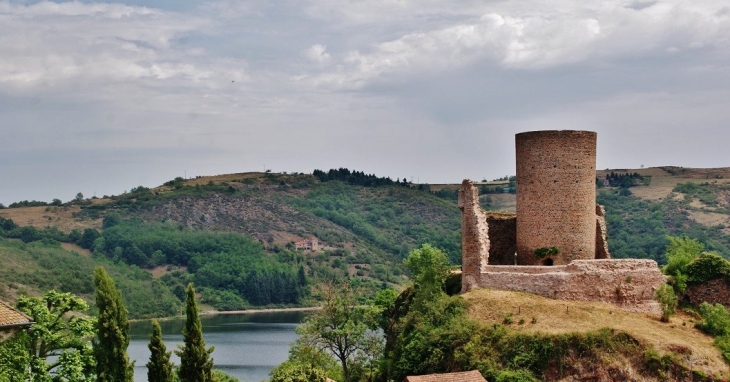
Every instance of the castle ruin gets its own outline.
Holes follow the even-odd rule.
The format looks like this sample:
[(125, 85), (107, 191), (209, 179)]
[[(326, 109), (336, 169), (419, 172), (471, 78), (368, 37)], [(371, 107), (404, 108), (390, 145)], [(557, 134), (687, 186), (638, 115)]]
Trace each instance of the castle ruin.
[(611, 259), (608, 249), (604, 208), (596, 204), (595, 175), (597, 133), (588, 131), (566, 131), (527, 131), (516, 135), (517, 189), (517, 213), (483, 211), (479, 202), (479, 193), (470, 180), (464, 180), (459, 193), (459, 207), (462, 211), (462, 292), (481, 287), (510, 290), (519, 290), (559, 299), (609, 302), (631, 311), (658, 312), (659, 306), (654, 300), (655, 289), (666, 281), (654, 260)]

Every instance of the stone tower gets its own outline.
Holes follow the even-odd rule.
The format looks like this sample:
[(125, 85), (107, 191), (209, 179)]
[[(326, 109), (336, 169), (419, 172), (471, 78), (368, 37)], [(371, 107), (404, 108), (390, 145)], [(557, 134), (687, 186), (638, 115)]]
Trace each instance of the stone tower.
[[(597, 228), (595, 187), (596, 171), (596, 151), (597, 133), (588, 131), (566, 131), (535, 131), (516, 134), (517, 217), (516, 228), (517, 260), (520, 265), (556, 265), (567, 264), (574, 260), (596, 258), (596, 232)], [(541, 259), (535, 256), (535, 250), (546, 247), (559, 247), (559, 254)]]

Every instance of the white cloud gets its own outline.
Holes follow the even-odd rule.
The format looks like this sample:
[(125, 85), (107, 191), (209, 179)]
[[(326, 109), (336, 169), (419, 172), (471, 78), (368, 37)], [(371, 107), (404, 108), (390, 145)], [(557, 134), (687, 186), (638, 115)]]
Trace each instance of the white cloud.
[(320, 44), (316, 44), (307, 49), (305, 54), (308, 59), (313, 62), (322, 64), (329, 62), (331, 58), (330, 54), (326, 52), (326, 46)]
[(173, 79), (176, 86), (195, 83), (218, 77), (243, 79), (242, 67), (219, 67), (215, 64), (198, 59), (201, 52), (195, 49), (183, 50), (172, 46), (174, 40), (206, 25), (209, 21), (198, 17), (143, 7), (118, 4), (69, 2), (55, 3), (45, 1), (31, 5), (16, 4), (5, 1), (0, 4), (0, 23), (4, 32), (0, 37), (0, 83), (20, 88), (29, 87), (53, 87), (61, 89), (80, 84), (105, 83), (123, 81), (148, 81), (144, 86), (168, 84)]
[[(315, 83), (354, 88), (393, 73), (409, 75), (456, 69), (479, 61), (490, 62), (503, 68), (531, 70), (573, 64), (590, 60), (610, 60), (662, 51), (677, 52), (676, 44), (694, 49), (711, 46), (729, 58), (730, 18), (717, 4), (703, 3), (656, 2), (632, 8), (619, 1), (594, 3), (576, 2), (524, 1), (515, 7), (515, 2), (489, 4), (492, 10), (473, 21), (461, 22), (437, 29), (414, 31), (395, 39), (374, 44), (368, 49), (351, 50), (344, 58), (338, 71), (316, 77)], [(415, 3), (409, 3), (413, 10), (419, 9)], [(383, 1), (378, 4), (394, 5), (389, 1)]]

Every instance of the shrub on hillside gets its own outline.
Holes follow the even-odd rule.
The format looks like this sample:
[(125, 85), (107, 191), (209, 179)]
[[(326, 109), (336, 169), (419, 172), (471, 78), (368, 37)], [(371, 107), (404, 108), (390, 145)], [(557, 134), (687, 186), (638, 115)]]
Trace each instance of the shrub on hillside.
[(730, 363), (730, 313), (723, 305), (719, 304), (712, 305), (704, 302), (699, 306), (699, 312), (703, 320), (695, 326), (708, 334), (715, 337), (714, 344), (721, 352), (725, 360)]
[(672, 287), (666, 284), (662, 284), (656, 292), (656, 300), (660, 303), (662, 312), (661, 321), (664, 322), (668, 322), (670, 317), (675, 313), (676, 308), (677, 304), (677, 300), (676, 296)]
[(718, 337), (730, 335), (730, 313), (723, 305), (718, 303), (713, 305), (703, 302), (698, 309), (703, 321), (695, 325), (706, 333), (716, 337)]
[(686, 267), (686, 273), (689, 282), (697, 283), (701, 283), (720, 278), (730, 275), (730, 263), (719, 255), (712, 252), (705, 252), (689, 263)]

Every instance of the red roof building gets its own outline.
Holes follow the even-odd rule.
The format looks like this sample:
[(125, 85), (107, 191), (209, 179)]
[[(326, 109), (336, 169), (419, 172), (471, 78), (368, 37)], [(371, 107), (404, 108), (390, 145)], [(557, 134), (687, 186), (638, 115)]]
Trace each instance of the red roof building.
[(32, 319), (28, 316), (4, 302), (0, 301), (0, 341), (12, 335), (17, 330), (23, 327), (29, 326), (33, 323)]
[(434, 374), (415, 376), (408, 376), (403, 382), (486, 382), (486, 380), (477, 369), (472, 371), (450, 373)]

